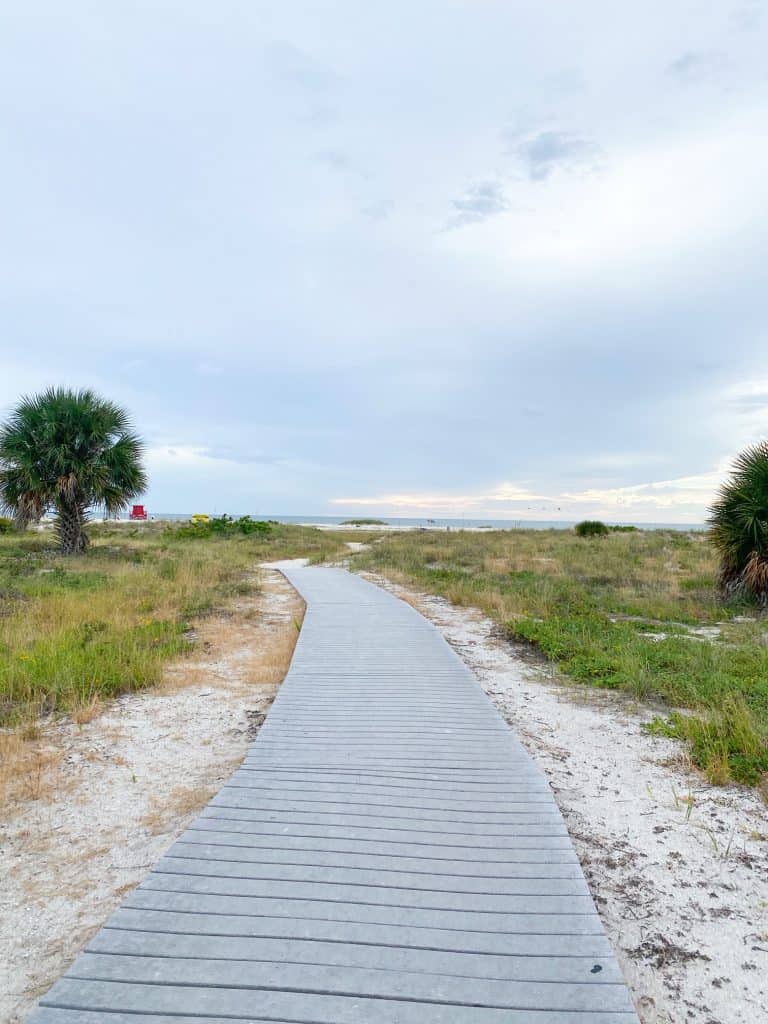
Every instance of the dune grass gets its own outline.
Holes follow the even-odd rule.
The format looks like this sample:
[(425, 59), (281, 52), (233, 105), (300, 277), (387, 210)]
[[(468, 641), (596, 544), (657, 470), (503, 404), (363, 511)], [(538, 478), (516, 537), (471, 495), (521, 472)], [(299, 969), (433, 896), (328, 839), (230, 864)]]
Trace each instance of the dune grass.
[(391, 534), (355, 558), (355, 565), (399, 578), (460, 605), (476, 606), (502, 625), (511, 639), (533, 644), (570, 677), (588, 685), (621, 689), (640, 699), (660, 699), (669, 705), (670, 713), (654, 721), (652, 729), (688, 740), (693, 758), (713, 782), (739, 781), (752, 785), (765, 784), (768, 774), (768, 624), (752, 606), (722, 604), (715, 591), (717, 558), (705, 535), (662, 531), (617, 532), (584, 540), (567, 531), (515, 531)]
[(4, 534), (0, 538), (0, 727), (24, 726), (43, 714), (55, 711), (73, 712), (120, 693), (152, 686), (160, 681), (164, 663), (189, 648), (188, 634), (196, 619), (224, 606), (257, 585), (254, 569), (260, 561), (301, 556), (319, 560), (344, 551), (344, 535), (294, 526), (273, 526), (269, 534), (185, 537), (178, 527), (149, 524), (134, 527), (110, 524), (93, 527), (89, 553), (77, 558), (61, 558), (52, 535), (46, 533)]

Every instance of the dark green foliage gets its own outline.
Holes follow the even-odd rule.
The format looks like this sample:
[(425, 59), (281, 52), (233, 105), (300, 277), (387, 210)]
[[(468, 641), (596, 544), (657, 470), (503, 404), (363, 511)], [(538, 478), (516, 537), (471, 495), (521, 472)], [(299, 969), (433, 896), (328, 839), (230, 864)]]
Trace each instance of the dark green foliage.
[(609, 532), (608, 527), (600, 521), (592, 520), (585, 520), (578, 523), (574, 528), (577, 536), (586, 538), (587, 537), (606, 536)]
[(122, 511), (147, 485), (141, 462), (143, 447), (137, 436), (132, 433), (127, 415), (120, 407), (87, 390), (75, 391), (59, 388), (51, 388), (39, 395), (23, 398), (0, 431), (0, 505), (14, 516), (16, 524), (22, 529), (49, 511), (54, 511), (61, 551), (66, 554), (83, 553), (89, 544), (85, 528), (91, 507), (102, 505), (109, 516)]
[(221, 516), (212, 518), (206, 522), (189, 523), (178, 527), (169, 527), (168, 532), (171, 537), (179, 539), (203, 539), (217, 536), (221, 537), (239, 534), (247, 536), (254, 535), (265, 537), (272, 532), (273, 524), (267, 521), (254, 520), (249, 516), (243, 516), (236, 519), (225, 514)]
[(768, 442), (763, 441), (744, 450), (735, 461), (731, 477), (721, 488), (717, 498), (709, 510), (710, 538), (721, 556), (719, 585), (725, 595), (750, 598), (763, 605), (768, 604)]
[(14, 526), (13, 520), (10, 517), (0, 516), (0, 534), (5, 534), (9, 533), (13, 530)]

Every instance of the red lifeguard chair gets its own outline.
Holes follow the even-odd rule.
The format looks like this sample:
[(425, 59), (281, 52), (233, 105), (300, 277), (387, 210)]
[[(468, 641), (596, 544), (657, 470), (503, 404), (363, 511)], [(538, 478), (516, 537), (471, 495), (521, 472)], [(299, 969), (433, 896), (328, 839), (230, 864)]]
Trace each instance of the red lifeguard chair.
[(137, 505), (133, 505), (129, 516), (129, 520), (147, 520), (148, 516), (144, 506), (139, 504)]

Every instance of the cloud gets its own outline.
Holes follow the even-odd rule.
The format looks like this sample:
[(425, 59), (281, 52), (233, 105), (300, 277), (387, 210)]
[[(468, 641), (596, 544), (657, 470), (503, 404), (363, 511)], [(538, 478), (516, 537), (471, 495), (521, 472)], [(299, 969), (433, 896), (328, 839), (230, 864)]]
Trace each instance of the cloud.
[(362, 508), (382, 514), (422, 517), (435, 516), (533, 520), (552, 519), (573, 520), (587, 516), (651, 523), (656, 522), (703, 523), (707, 507), (725, 476), (724, 467), (703, 474), (612, 488), (596, 488), (546, 493), (518, 483), (503, 483), (485, 492), (453, 494), (449, 493), (403, 493), (364, 497), (331, 498), (330, 505), (351, 509)]
[(344, 153), (334, 150), (328, 150), (315, 153), (315, 159), (333, 170), (341, 172), (351, 169), (351, 163), (348, 157)]
[(727, 59), (721, 51), (687, 51), (669, 64), (666, 72), (681, 83), (697, 83), (718, 77), (727, 66)]
[(469, 187), (461, 198), (452, 200), (452, 205), (456, 213), (449, 219), (447, 227), (454, 228), (469, 224), (482, 222), (507, 210), (509, 205), (505, 197), (502, 185), (496, 181), (486, 181)]
[(601, 153), (600, 147), (593, 142), (580, 136), (561, 131), (547, 130), (538, 133), (515, 145), (513, 151), (525, 168), (530, 180), (537, 182), (544, 181), (557, 171), (571, 172), (581, 170), (595, 170), (598, 165)]
[[(41, 0), (0, 21), (0, 70), (6, 93), (15, 95), (0, 170), (6, 245), (0, 273), (0, 336), (5, 342), (0, 409), (50, 384), (89, 385), (126, 406), (143, 435), (178, 452), (152, 463), (150, 508), (323, 514), (331, 496), (397, 496), (515, 517), (568, 518), (627, 497), (658, 520), (659, 489), (604, 496), (606, 489), (695, 475), (768, 431), (768, 411), (756, 394), (728, 405), (727, 386), (764, 377), (766, 330), (764, 259), (768, 141), (758, 129), (766, 98), (765, 19), (757, 34), (737, 30), (727, 17), (747, 0), (728, 0), (724, 11), (699, 10), (695, 35), (683, 41), (668, 2), (651, 0), (619, 37), (596, 0), (578, 6), (578, 60), (571, 30), (553, 33), (547, 4), (473, 3), (435, 4), (273, 4), (267, 19), (242, 2), (214, 25), (200, 3), (159, 5), (69, 4)], [(687, 51), (727, 52), (733, 89), (680, 85), (707, 62), (687, 59), (667, 75), (665, 67)], [(674, 513), (700, 521), (702, 501)], [(658, 452), (658, 461), (626, 460), (625, 453)], [(516, 495), (491, 485), (514, 480)]]
[(153, 467), (162, 467), (170, 458), (193, 469), (210, 471), (215, 464), (273, 466), (282, 464), (286, 461), (279, 456), (254, 452), (243, 452), (231, 446), (200, 446), (185, 444), (154, 444), (148, 448), (146, 455), (148, 463)]
[(373, 202), (364, 207), (361, 211), (363, 215), (371, 220), (376, 221), (386, 220), (389, 217), (395, 206), (394, 202), (389, 199), (382, 199)]
[(734, 397), (729, 400), (730, 405), (740, 411), (768, 410), (768, 391), (762, 391), (749, 394), (739, 395)]
[(746, 32), (752, 32), (757, 30), (760, 26), (762, 18), (761, 0), (746, 0), (748, 1), (732, 12), (730, 20), (735, 27)]
[(266, 64), (276, 77), (286, 82), (292, 83), (310, 92), (325, 92), (338, 82), (338, 75), (306, 52), (288, 42), (275, 42), (266, 47)]

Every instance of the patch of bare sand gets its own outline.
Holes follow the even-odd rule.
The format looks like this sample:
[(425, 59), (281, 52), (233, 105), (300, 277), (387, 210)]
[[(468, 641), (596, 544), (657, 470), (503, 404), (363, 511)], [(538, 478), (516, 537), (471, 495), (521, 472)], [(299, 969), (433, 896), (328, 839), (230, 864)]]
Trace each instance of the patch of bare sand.
[(132, 889), (241, 761), (288, 667), (304, 605), (279, 572), (263, 571), (261, 592), (239, 603), (225, 616), (213, 616), (200, 623), (191, 655), (169, 666), (163, 688), (123, 697), (75, 721), (59, 720), (40, 725), (40, 736), (16, 752), (23, 782), (0, 808), (0, 1021), (16, 1024), (26, 1018), (35, 999), (55, 981), (128, 890)]
[(475, 610), (455, 607), (440, 598), (416, 593), (376, 577), (368, 577), (408, 601), (433, 622), (477, 675), (486, 691), (548, 777), (564, 816), (607, 931), (616, 949), (643, 1024), (754, 1024), (768, 1020), (768, 810), (756, 792), (739, 787), (713, 788), (689, 767), (680, 743), (647, 735), (640, 728), (654, 713), (613, 694), (558, 682), (548, 667), (523, 658), (500, 634), (494, 623)]

